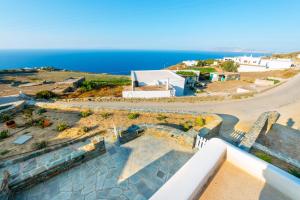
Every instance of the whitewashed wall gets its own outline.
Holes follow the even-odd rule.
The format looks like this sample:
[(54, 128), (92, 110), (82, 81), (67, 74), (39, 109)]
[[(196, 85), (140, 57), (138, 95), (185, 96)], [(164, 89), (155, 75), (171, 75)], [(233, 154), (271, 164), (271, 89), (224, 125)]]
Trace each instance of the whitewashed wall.
[(224, 160), (226, 160), (232, 163), (246, 172), (274, 187), (281, 192), (292, 199), (300, 199), (300, 179), (299, 179), (276, 167), (226, 142), (220, 139), (215, 138), (208, 141), (204, 147), (200, 150), (170, 179), (149, 199), (152, 200), (163, 200), (167, 199), (182, 200), (198, 199), (199, 192), (203, 190), (209, 179), (211, 177), (216, 173), (218, 168)]
[(238, 72), (261, 72), (270, 71), (265, 67), (261, 66), (245, 65), (240, 65), (239, 69), (238, 67)]
[(156, 98), (169, 97), (173, 96), (172, 91), (168, 90), (164, 91), (124, 91), (122, 92), (122, 96), (125, 98)]

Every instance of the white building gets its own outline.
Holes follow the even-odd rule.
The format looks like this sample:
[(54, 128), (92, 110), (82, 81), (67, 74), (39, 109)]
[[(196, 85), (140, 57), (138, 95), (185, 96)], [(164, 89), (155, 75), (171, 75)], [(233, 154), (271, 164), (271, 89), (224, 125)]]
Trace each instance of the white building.
[(198, 61), (194, 60), (186, 60), (188, 61), (183, 61), (182, 63), (189, 67), (194, 66), (196, 66), (198, 63)]
[(184, 95), (185, 85), (186, 79), (169, 70), (147, 70), (143, 71), (132, 71), (131, 74), (132, 85), (124, 90), (121, 95), (125, 98), (156, 98), (165, 97), (180, 96)]
[(251, 55), (252, 56), (247, 56), (231, 57), (224, 57), (223, 61), (233, 61), (239, 64), (257, 65), (259, 65), (261, 60), (261, 57), (254, 57)]
[(298, 53), (297, 58), (300, 59), (300, 54), (299, 55)]
[(227, 143), (220, 139), (215, 138), (210, 140), (191, 158), (149, 199), (152, 200), (159, 200), (172, 199), (176, 200), (207, 199), (221, 199), (225, 200), (238, 199), (270, 199), (274, 200), (289, 199), (300, 199), (300, 179), (299, 179), (276, 167), (232, 145)]

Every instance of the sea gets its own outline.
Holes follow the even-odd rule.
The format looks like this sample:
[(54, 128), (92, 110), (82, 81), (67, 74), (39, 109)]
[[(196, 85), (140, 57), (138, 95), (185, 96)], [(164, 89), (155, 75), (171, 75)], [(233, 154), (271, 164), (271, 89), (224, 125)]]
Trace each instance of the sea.
[(198, 51), (191, 51), (143, 50), (0, 50), (0, 70), (3, 69), (31, 68), (38, 67), (50, 66), (61, 69), (86, 72), (114, 74), (125, 75), (130, 74), (130, 70), (151, 70), (162, 69), (186, 60), (218, 59), (229, 56), (241, 56), (243, 55), (264, 56), (269, 54), (259, 53), (233, 52)]

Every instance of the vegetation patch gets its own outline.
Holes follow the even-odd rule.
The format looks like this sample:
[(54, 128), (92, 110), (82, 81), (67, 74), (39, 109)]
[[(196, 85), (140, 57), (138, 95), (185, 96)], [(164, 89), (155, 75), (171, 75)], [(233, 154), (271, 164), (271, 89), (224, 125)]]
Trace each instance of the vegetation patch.
[(69, 127), (67, 123), (65, 122), (59, 122), (57, 125), (57, 129), (56, 127), (57, 131), (61, 132), (65, 130)]
[(265, 153), (261, 152), (255, 152), (255, 154), (254, 152), (255, 156), (269, 163), (272, 163), (272, 157)]
[(205, 124), (205, 119), (202, 117), (200, 116), (195, 119), (195, 124), (198, 126), (204, 126)]
[(36, 93), (36, 98), (41, 99), (51, 99), (57, 97), (57, 93), (56, 95), (54, 92), (47, 90), (42, 90), (44, 91), (40, 91)]
[(88, 111), (84, 111), (80, 112), (80, 116), (84, 118), (89, 116), (93, 113), (92, 112), (91, 110), (86, 110)]
[(9, 131), (7, 130), (2, 130), (0, 133), (0, 140), (4, 139), (8, 137), (9, 137)]
[(192, 127), (193, 129), (193, 125), (192, 121), (188, 121), (184, 122), (182, 125), (181, 123), (182, 130), (186, 132), (190, 130)]
[(136, 119), (141, 115), (138, 113), (129, 113), (128, 115), (128, 119)]
[(175, 73), (184, 77), (193, 77), (197, 76), (196, 73), (189, 71), (178, 71)]
[(167, 119), (168, 117), (164, 115), (160, 114), (156, 117), (157, 120), (162, 121)]
[(81, 87), (80, 88), (81, 91), (84, 92), (90, 91), (94, 89), (97, 89), (103, 87), (112, 86), (110, 87), (117, 86), (122, 86), (129, 85), (131, 84), (131, 80), (129, 78), (125, 77), (116, 78), (110, 77), (112, 78), (104, 79), (92, 80), (88, 80), (84, 81)]
[(209, 73), (216, 72), (215, 68), (210, 67), (206, 68), (202, 67), (203, 68), (192, 68), (190, 69), (200, 71), (200, 73)]
[(289, 169), (289, 171), (288, 172), (293, 175), (297, 177), (298, 178), (300, 178), (300, 171), (299, 171), (295, 169)]
[(40, 108), (39, 110), (38, 108), (37, 114), (41, 115), (42, 114), (47, 112), (48, 111), (44, 108)]
[(10, 152), (9, 150), (2, 150), (0, 153), (1, 157), (2, 156)]
[(238, 70), (239, 65), (232, 61), (226, 61), (222, 63), (220, 67), (221, 67), (221, 69), (227, 72), (237, 72)]
[(268, 78), (265, 80), (272, 81), (273, 81), (274, 84), (276, 84), (280, 83), (280, 81), (276, 79), (272, 79)]
[(107, 119), (110, 118), (113, 114), (114, 113), (105, 112), (100, 114), (103, 119)]
[(48, 146), (48, 142), (46, 141), (41, 141), (39, 142), (33, 143), (33, 149), (38, 150), (45, 148)]
[(11, 118), (11, 116), (7, 114), (2, 113), (1, 115), (0, 113), (0, 122), (2, 123), (10, 120)]

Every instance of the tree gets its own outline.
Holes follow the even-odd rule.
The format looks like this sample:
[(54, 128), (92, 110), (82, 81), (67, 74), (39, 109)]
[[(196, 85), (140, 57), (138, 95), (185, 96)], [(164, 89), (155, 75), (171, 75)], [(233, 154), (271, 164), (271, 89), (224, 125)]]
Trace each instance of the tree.
[(227, 72), (237, 72), (238, 70), (239, 65), (232, 61), (226, 61), (222, 63), (221, 66), (222, 69)]

